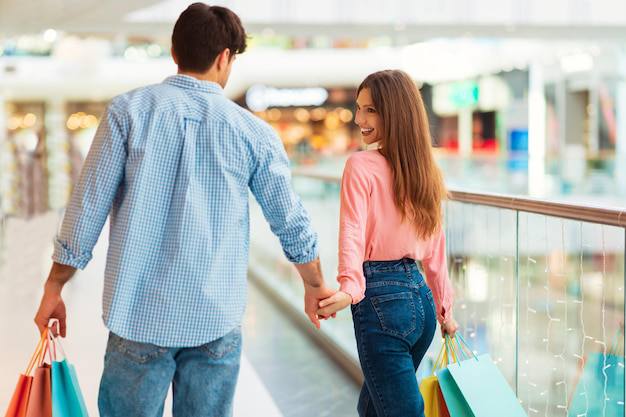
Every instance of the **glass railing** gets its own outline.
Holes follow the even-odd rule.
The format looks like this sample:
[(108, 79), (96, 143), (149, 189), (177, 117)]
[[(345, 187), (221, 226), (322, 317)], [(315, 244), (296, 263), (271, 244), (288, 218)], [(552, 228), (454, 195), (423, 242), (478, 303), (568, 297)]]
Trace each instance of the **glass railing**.
[[(559, 158), (549, 157), (529, 160), (528, 154), (475, 154), (467, 156), (442, 152), (437, 152), (436, 160), (444, 175), (446, 182), (450, 188), (468, 190), (530, 196), (536, 198), (558, 198), (564, 200), (580, 202), (597, 201), (608, 204), (620, 204), (626, 201), (626, 167), (618, 167), (617, 160), (613, 155), (594, 158)], [(341, 175), (348, 154), (343, 156), (327, 157), (318, 160), (312, 165), (298, 167), (302, 170), (314, 174)]]
[[(624, 416), (624, 307), (626, 216), (624, 211), (486, 194), (451, 192), (451, 198), (444, 203), (449, 271), (455, 290), (455, 316), (466, 339), (475, 351), (490, 354), (516, 393), (529, 416)], [(311, 216), (320, 241), (320, 254), (326, 281), (336, 287), (339, 198), (339, 178), (333, 174), (326, 176), (295, 173), (293, 183)], [(298, 311), (302, 311), (302, 285), (293, 267), (287, 262), (277, 241), (263, 221), (260, 209), (256, 205), (252, 210), (251, 269)], [(335, 319), (323, 323), (322, 333), (330, 338), (356, 362), (357, 356), (350, 314), (347, 308)], [(440, 338), (436, 337), (417, 376), (427, 374), (440, 344)]]

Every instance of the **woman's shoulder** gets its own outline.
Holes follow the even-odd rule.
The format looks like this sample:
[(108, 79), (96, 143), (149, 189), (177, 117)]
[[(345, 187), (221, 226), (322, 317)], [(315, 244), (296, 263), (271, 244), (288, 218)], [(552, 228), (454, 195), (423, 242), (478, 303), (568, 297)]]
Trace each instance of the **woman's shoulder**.
[(378, 150), (367, 150), (355, 152), (349, 156), (345, 164), (354, 167), (365, 167), (370, 166), (374, 164), (377, 165), (385, 161), (384, 157), (380, 153)]

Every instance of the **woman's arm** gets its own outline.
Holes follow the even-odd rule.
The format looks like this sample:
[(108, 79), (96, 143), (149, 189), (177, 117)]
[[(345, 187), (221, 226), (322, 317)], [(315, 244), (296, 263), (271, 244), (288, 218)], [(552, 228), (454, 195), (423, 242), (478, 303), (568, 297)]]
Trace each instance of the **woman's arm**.
[(448, 275), (447, 260), (445, 246), (446, 244), (444, 231), (442, 227), (431, 239), (427, 256), (422, 261), (428, 284), (432, 291), (436, 307), (437, 318), (441, 325), (442, 332), (453, 335), (458, 327), (453, 317), (452, 310), (454, 299), (453, 289)]
[(332, 297), (320, 302), (321, 309), (318, 314), (324, 316), (328, 316), (349, 305), (358, 303), (364, 298), (365, 290), (365, 279), (362, 268), (365, 255), (365, 234), (370, 192), (371, 188), (369, 182), (366, 168), (356, 154), (347, 160), (342, 177), (340, 203), (339, 246), (339, 263), (337, 280), (340, 285), (340, 291)]

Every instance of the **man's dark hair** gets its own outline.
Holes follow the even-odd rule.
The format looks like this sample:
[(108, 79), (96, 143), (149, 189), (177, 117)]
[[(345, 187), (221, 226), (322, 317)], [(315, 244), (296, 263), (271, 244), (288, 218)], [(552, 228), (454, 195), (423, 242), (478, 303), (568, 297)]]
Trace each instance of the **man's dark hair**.
[(207, 71), (214, 62), (217, 56), (226, 48), (230, 49), (231, 57), (246, 50), (246, 34), (239, 18), (236, 14), (227, 8), (218, 6), (212, 6), (198, 2), (190, 5), (186, 10), (182, 12), (175, 24), (172, 35), (172, 47), (178, 61), (178, 65), (181, 70), (202, 73)]

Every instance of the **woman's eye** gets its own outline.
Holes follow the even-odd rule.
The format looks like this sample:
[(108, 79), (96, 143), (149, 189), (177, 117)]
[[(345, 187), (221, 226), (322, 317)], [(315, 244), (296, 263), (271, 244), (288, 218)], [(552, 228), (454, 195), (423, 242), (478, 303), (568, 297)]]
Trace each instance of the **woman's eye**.
[(376, 111), (376, 110), (372, 108), (368, 108), (367, 111), (370, 113), (375, 113)]

